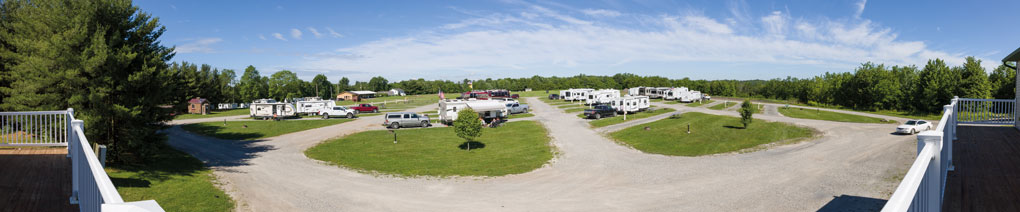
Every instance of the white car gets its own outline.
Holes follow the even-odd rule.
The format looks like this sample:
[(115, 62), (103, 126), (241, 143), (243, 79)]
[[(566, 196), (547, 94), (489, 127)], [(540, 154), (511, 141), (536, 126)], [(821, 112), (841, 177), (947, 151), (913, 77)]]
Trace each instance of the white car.
[(322, 116), (323, 119), (327, 119), (331, 116), (339, 117), (354, 118), (356, 115), (357, 111), (341, 106), (336, 106), (332, 107), (329, 107), (323, 108), (319, 110), (318, 115)]
[(910, 120), (903, 124), (904, 125), (899, 125), (896, 130), (896, 133), (905, 134), (913, 134), (932, 129), (932, 123), (922, 120)]

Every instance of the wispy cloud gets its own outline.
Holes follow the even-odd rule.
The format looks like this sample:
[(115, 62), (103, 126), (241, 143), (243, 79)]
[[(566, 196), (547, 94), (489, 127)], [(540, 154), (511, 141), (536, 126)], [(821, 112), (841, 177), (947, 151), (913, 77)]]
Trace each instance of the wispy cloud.
[(299, 29), (293, 28), (290, 30), (290, 34), (292, 38), (300, 40), (302, 35), (302, 33)]
[(273, 33), (272, 36), (277, 39), (284, 41), (288, 41), (287, 40), (281, 33)]
[(192, 42), (175, 47), (175, 52), (180, 53), (213, 53), (215, 50), (210, 46), (220, 42), (223, 40), (220, 38), (205, 38), (201, 39), (197, 39)]
[(263, 40), (267, 40), (267, 39), (263, 34), (259, 34), (258, 37), (259, 39)]
[(865, 9), (867, 1), (868, 0), (860, 0), (854, 5), (856, 6), (856, 10), (854, 14), (854, 17), (859, 19), (863, 13)]
[(335, 38), (342, 38), (343, 36), (342, 34), (338, 33), (331, 28), (330, 27), (326, 27), (326, 29), (330, 36), (331, 36)]
[(597, 17), (616, 17), (621, 15), (621, 13), (617, 11), (602, 9), (585, 9), (581, 11), (581, 12), (587, 15)]
[(314, 37), (319, 38), (320, 38), (324, 35), (321, 33), (316, 29), (312, 27), (309, 27), (306, 29), (312, 33)]
[[(337, 50), (330, 54), (304, 58), (299, 66), (306, 69), (331, 70), (341, 67), (346, 71), (358, 71), (378, 73), (390, 76), (429, 73), (499, 73), (503, 75), (520, 72), (554, 74), (544, 70), (581, 70), (604, 69), (609, 66), (636, 64), (638, 68), (650, 64), (688, 64), (692, 62), (716, 64), (749, 63), (819, 67), (837, 68), (849, 71), (858, 64), (868, 61), (893, 65), (921, 65), (930, 58), (941, 58), (952, 64), (962, 63), (962, 54), (930, 49), (923, 41), (900, 40), (893, 30), (873, 23), (869, 20), (831, 18), (818, 20), (795, 18), (788, 12), (776, 11), (757, 18), (758, 22), (737, 20), (756, 20), (737, 6), (732, 17), (715, 18), (703, 15), (658, 15), (622, 14), (613, 18), (586, 18), (583, 11), (563, 12), (533, 5), (519, 14), (495, 14), (463, 20), (407, 36), (385, 38)], [(573, 17), (565, 14), (581, 14)]]

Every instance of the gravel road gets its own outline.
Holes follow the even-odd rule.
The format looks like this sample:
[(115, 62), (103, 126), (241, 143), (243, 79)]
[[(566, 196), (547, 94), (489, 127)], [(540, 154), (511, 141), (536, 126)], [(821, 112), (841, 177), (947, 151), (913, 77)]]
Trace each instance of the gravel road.
[[(843, 202), (869, 198), (886, 199), (898, 183), (897, 176), (904, 174), (913, 158), (916, 145), (914, 136), (891, 135), (894, 124), (859, 124), (797, 119), (758, 113), (755, 118), (793, 123), (817, 129), (823, 134), (816, 139), (743, 154), (725, 154), (697, 157), (678, 157), (648, 154), (620, 145), (605, 137), (573, 114), (564, 113), (532, 97), (529, 102), (536, 115), (533, 119), (547, 127), (560, 154), (543, 168), (526, 173), (502, 177), (406, 178), (370, 175), (330, 165), (304, 157), (302, 151), (324, 140), (367, 130), (381, 129), (382, 116), (365, 117), (346, 123), (254, 141), (228, 141), (194, 135), (175, 127), (169, 130), (170, 144), (208, 163), (228, 193), (236, 200), (240, 211), (815, 211), (829, 204), (841, 203), (844, 207), (858, 207), (872, 210), (882, 202), (870, 201), (847, 205)], [(696, 111), (711, 114), (737, 116), (734, 111), (719, 111), (675, 105), (656, 104), (683, 112)], [(410, 111), (431, 110), (435, 106), (427, 105)]]

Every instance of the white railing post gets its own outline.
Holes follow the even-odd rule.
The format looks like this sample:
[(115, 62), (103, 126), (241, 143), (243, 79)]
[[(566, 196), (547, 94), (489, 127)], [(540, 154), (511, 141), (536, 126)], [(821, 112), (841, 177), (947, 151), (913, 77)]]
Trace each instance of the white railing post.
[(946, 149), (946, 163), (948, 166), (946, 167), (947, 171), (954, 171), (955, 167), (952, 162), (953, 154), (953, 143), (956, 139), (956, 118), (955, 120), (956, 113), (954, 112), (957, 105), (958, 99), (954, 98), (950, 105), (944, 106), (944, 113), (951, 113), (949, 119), (946, 124), (944, 131), (944, 136), (947, 138), (943, 144)]
[[(72, 195), (70, 198), (70, 204), (78, 204), (79, 202), (80, 181), (81, 175), (79, 167), (79, 157), (84, 156), (80, 154), (82, 154), (81, 145), (77, 144), (74, 148), (70, 150), (72, 155), (71, 159), (72, 173)], [(77, 133), (73, 133), (75, 128), (83, 128), (83, 120), (71, 120), (69, 129), (73, 132), (67, 136), (70, 137), (69, 146), (73, 144), (73, 143), (78, 143), (81, 138), (79, 138)]]
[(74, 109), (72, 108), (68, 108), (67, 110), (67, 114), (65, 115), (66, 131), (64, 137), (66, 142), (68, 146), (67, 147), (68, 152), (67, 157), (70, 158), (72, 157), (72, 153), (74, 142), (70, 142), (70, 139), (73, 133), (72, 126), (71, 128), (71, 123), (73, 120)]
[(959, 102), (959, 97), (955, 95), (950, 104), (954, 107), (951, 111), (952, 112), (951, 119), (950, 123), (952, 124), (952, 131), (955, 133), (952, 133), (952, 140), (954, 141), (958, 140), (958, 138), (955, 134), (956, 130), (957, 117), (958, 113), (958, 109), (960, 105)]
[(941, 155), (942, 150), (941, 145), (943, 141), (943, 133), (938, 131), (925, 131), (917, 135), (918, 143), (918, 153), (926, 146), (931, 145), (935, 151), (924, 175), (924, 179), (921, 183), (919, 190), (927, 191), (916, 193), (921, 201), (913, 203), (922, 205), (916, 205), (923, 211), (941, 211), (944, 178), (943, 177), (945, 172), (942, 166)]

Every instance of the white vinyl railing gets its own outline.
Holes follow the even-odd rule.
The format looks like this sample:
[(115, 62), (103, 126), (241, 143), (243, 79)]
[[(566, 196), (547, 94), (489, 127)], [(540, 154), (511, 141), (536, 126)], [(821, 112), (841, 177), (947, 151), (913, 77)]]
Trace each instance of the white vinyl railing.
[(1016, 100), (1012, 99), (979, 99), (959, 98), (955, 112), (959, 123), (970, 124), (986, 124), (1009, 125), (1014, 125), (1017, 115), (1015, 109)]
[(84, 212), (101, 211), (164, 211), (155, 201), (151, 200), (125, 203), (105, 171), (84, 133), (83, 121), (74, 119), (74, 109), (63, 111), (4, 112), (0, 112), (0, 146), (67, 146), (71, 165), (72, 192), (70, 202), (79, 206), (79, 210)]
[(945, 187), (947, 173), (952, 170), (952, 142), (956, 136), (957, 114), (958, 99), (954, 98), (950, 104), (945, 106), (943, 115), (937, 128), (933, 131), (926, 131), (918, 134), (918, 150), (917, 157), (900, 184), (882, 210), (884, 212), (925, 211), (941, 211)]
[(69, 111), (34, 111), (30, 112), (0, 112), (0, 146), (67, 146), (68, 115)]

